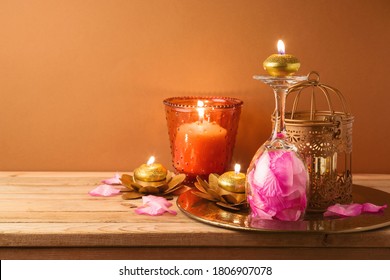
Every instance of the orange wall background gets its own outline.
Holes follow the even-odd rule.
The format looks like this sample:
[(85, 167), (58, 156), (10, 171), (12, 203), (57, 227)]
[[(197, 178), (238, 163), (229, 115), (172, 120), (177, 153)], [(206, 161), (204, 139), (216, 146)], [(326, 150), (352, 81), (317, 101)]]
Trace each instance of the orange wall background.
[(275, 51), (277, 39), (284, 39), (287, 51), (299, 57), (302, 66), (298, 74), (303, 75), (314, 69), (320, 73), (322, 82), (338, 88), (348, 100), (355, 118), (353, 136), (353, 172), (390, 173), (389, 126), (390, 98), (387, 81), (389, 77), (390, 15), (390, 2), (386, 0), (359, 1), (319, 0), (315, 1), (215, 0), (206, 1), (186, 0), (73, 0), (63, 1), (41, 0), (0, 1), (0, 170), (15, 170), (124, 171), (131, 170), (148, 159), (153, 153), (159, 162), (171, 167), (168, 137), (162, 100), (166, 97), (188, 95), (217, 95), (237, 97), (244, 101), (234, 156), (234, 160), (246, 167), (254, 153), (270, 134), (270, 116), (274, 107), (273, 95), (268, 87), (252, 79), (253, 74), (263, 74), (262, 61)]

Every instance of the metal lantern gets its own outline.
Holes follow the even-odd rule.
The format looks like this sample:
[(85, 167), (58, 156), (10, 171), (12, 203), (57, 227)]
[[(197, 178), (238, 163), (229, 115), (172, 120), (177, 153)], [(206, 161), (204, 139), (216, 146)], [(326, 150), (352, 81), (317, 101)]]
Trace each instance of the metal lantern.
[[(286, 118), (285, 120), (287, 132), (291, 142), (295, 144), (308, 169), (310, 181), (310, 186), (308, 196), (308, 211), (324, 211), (329, 206), (338, 203), (344, 204), (352, 202), (352, 174), (351, 170), (352, 160), (352, 126), (354, 118), (349, 111), (346, 100), (339, 90), (319, 82), (319, 74), (316, 72), (310, 72), (307, 80), (293, 86), (288, 89), (287, 98), (288, 102), (292, 100), (292, 105), (291, 110), (286, 109)], [(328, 110), (317, 110), (317, 102), (321, 97), (318, 95), (322, 95)], [(302, 100), (310, 107), (303, 110), (297, 110)], [(342, 109), (336, 112), (336, 105)], [(303, 100), (304, 96), (307, 100)]]

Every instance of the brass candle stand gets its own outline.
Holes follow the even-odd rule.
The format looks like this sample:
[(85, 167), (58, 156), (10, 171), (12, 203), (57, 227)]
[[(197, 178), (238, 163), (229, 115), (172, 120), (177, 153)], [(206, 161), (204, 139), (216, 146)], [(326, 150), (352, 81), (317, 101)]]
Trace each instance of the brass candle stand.
[[(352, 173), (351, 169), (352, 161), (352, 125), (354, 118), (349, 111), (347, 103), (340, 91), (333, 87), (319, 83), (319, 74), (313, 71), (309, 73), (307, 81), (303, 81), (290, 87), (287, 94), (287, 101), (293, 100), (291, 110), (286, 109), (286, 128), (290, 141), (295, 144), (301, 156), (304, 160), (308, 168), (310, 181), (310, 186), (308, 196), (308, 211), (324, 211), (327, 207), (336, 203), (346, 204), (352, 202)], [(309, 94), (309, 109), (298, 110), (298, 106), (301, 102), (301, 98), (305, 95)], [(328, 110), (317, 110), (317, 102), (320, 98), (319, 94), (322, 94)], [(340, 111), (336, 111), (336, 105), (335, 100), (339, 103)]]

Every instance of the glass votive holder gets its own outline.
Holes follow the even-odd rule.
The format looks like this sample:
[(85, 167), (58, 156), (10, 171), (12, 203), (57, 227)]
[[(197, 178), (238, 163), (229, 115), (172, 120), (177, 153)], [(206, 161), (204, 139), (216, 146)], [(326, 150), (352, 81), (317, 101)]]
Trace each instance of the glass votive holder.
[(237, 133), (241, 109), (243, 102), (237, 98), (223, 97), (185, 96), (187, 97), (176, 97), (168, 98), (164, 100), (168, 131), (172, 156), (172, 163), (176, 173), (185, 173), (188, 182), (194, 182), (197, 176), (205, 178), (211, 173), (223, 174), (229, 166), (231, 161)]

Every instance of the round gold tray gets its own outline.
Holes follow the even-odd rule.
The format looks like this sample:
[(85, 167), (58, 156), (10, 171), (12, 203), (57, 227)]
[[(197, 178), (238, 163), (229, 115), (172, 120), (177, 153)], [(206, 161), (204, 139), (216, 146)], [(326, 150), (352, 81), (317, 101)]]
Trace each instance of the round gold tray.
[[(334, 233), (359, 232), (390, 226), (390, 209), (388, 208), (382, 212), (373, 214), (369, 213), (364, 213), (355, 217), (347, 217), (343, 218), (337, 217), (331, 217), (324, 218), (322, 213), (310, 213), (305, 216), (304, 220), (293, 222), (274, 220), (255, 220), (251, 219), (248, 210), (237, 211), (239, 212), (225, 210), (214, 203), (193, 194), (191, 190), (180, 195), (177, 200), (178, 207), (188, 216), (198, 221), (223, 228), (264, 232), (275, 232)], [(367, 187), (353, 185), (353, 202), (358, 203), (362, 203), (369, 202), (378, 205), (390, 204), (390, 194), (382, 191)]]

